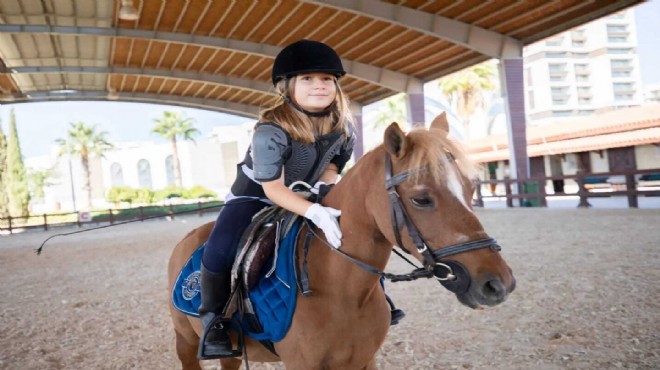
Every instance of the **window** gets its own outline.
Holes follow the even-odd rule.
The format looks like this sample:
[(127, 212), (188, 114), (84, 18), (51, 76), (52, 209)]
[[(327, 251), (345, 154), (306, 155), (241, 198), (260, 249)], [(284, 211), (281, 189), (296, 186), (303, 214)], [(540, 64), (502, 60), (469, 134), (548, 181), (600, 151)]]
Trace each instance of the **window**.
[(560, 82), (565, 80), (564, 76), (556, 76), (552, 75), (554, 76), (550, 76), (550, 81), (553, 82)]
[(629, 67), (631, 66), (631, 62), (630, 60), (622, 59), (612, 59), (611, 62), (611, 66), (614, 67)]
[(548, 65), (550, 73), (551, 72), (564, 72), (566, 64), (562, 64), (552, 63)]
[(631, 72), (629, 71), (613, 71), (612, 73), (612, 77), (616, 77), (614, 78), (621, 77), (631, 77)]
[(526, 86), (531, 86), (533, 83), (532, 76), (530, 68), (526, 68), (525, 71)]
[(553, 105), (566, 105), (568, 101), (566, 100), (568, 99), (563, 99), (553, 98)]
[(553, 87), (552, 86), (551, 91), (553, 95), (567, 94), (568, 92), (568, 88), (564, 87)]
[(589, 75), (576, 75), (576, 81), (579, 82), (588, 82), (589, 80)]
[(573, 40), (572, 43), (572, 47), (579, 48), (583, 48), (585, 46), (585, 42), (581, 40)]
[(630, 54), (632, 53), (632, 49), (630, 48), (608, 48), (607, 50), (608, 54)]
[(167, 185), (170, 186), (175, 185), (174, 164), (173, 155), (168, 155), (165, 160), (166, 180)]
[(124, 186), (123, 170), (121, 165), (118, 163), (113, 163), (110, 168), (111, 176), (111, 182), (112, 186)]
[(579, 94), (589, 94), (590, 92), (590, 87), (577, 87), (577, 90)]
[(628, 42), (627, 37), (623, 37), (615, 36), (617, 37), (611, 36), (609, 37), (608, 38), (608, 42), (613, 43), (624, 43)]
[(576, 64), (574, 65), (575, 73), (578, 74), (589, 74), (589, 66), (588, 64), (580, 63), (581, 64)]
[(616, 93), (614, 96), (615, 100), (618, 101), (625, 101), (632, 100), (633, 97), (632, 94), (630, 94)]
[(607, 32), (610, 33), (623, 33), (627, 32), (627, 26), (625, 25), (607, 25)]
[(139, 187), (141, 188), (152, 189), (152, 182), (150, 165), (149, 161), (145, 159), (138, 160), (137, 166)]
[(613, 83), (613, 87), (614, 91), (631, 90), (633, 89), (633, 84), (631, 83)]
[(579, 98), (578, 100), (578, 104), (583, 105), (587, 105), (591, 104), (592, 99), (590, 98)]
[(582, 116), (586, 116), (594, 114), (596, 112), (593, 110), (579, 110), (578, 113), (578, 115)]
[(535, 107), (534, 95), (533, 91), (528, 91), (527, 94), (527, 98), (528, 104), (530, 109), (534, 109)]
[(556, 37), (546, 41), (546, 46), (561, 46), (561, 45), (563, 42), (563, 37)]
[(552, 111), (552, 115), (555, 117), (567, 117), (572, 115), (572, 111), (568, 110), (564, 110), (560, 111)]
[(567, 57), (567, 53), (565, 52), (546, 52), (546, 54), (545, 54), (547, 58), (565, 58)]

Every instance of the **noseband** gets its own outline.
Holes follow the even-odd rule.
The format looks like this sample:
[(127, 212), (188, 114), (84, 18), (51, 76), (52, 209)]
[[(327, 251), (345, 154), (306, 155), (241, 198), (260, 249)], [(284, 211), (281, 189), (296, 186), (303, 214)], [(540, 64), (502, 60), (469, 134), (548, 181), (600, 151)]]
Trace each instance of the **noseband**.
[(386, 185), (391, 207), (391, 221), (397, 245), (406, 252), (411, 253), (404, 245), (399, 231), (405, 226), (417, 250), (423, 257), (423, 269), (428, 274), (434, 276), (449, 290), (455, 293), (464, 293), (469, 287), (471, 278), (467, 270), (462, 264), (452, 260), (445, 260), (446, 257), (458, 254), (486, 248), (498, 253), (501, 249), (494, 238), (486, 238), (453, 245), (434, 250), (430, 250), (421, 234), (406, 211), (400, 196), (395, 187), (404, 181), (412, 174), (411, 170), (392, 176), (392, 163), (389, 153), (386, 153), (385, 174)]

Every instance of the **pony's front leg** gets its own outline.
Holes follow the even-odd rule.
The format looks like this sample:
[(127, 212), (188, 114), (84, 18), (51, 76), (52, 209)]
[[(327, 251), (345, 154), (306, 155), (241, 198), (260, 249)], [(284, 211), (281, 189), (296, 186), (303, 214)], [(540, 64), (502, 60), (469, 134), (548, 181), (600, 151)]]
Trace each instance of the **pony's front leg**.
[(364, 370), (378, 370), (376, 363), (376, 361), (375, 356), (369, 363), (369, 364), (362, 369)]

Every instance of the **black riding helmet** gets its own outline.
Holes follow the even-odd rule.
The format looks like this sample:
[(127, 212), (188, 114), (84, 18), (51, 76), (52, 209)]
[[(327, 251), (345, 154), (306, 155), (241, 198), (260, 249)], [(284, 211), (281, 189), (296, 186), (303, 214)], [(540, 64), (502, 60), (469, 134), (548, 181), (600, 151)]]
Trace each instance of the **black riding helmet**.
[(303, 39), (289, 45), (282, 49), (275, 59), (272, 71), (272, 81), (274, 86), (280, 79), (289, 78), (301, 73), (308, 73), (319, 72), (332, 74), (339, 78), (346, 74), (339, 57), (335, 51), (327, 45), (321, 42)]

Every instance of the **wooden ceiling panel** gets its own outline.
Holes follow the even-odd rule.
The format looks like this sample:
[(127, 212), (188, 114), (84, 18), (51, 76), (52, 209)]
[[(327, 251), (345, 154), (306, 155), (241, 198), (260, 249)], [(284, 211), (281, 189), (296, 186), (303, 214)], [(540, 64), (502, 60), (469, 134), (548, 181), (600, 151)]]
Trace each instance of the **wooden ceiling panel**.
[(173, 43), (168, 43), (166, 49), (157, 65), (157, 68), (170, 69), (174, 69), (175, 63), (178, 63), (179, 57), (187, 46), (183, 44)]
[(138, 67), (142, 66), (145, 61), (147, 54), (149, 50), (149, 41), (142, 39), (132, 39), (129, 45), (129, 52), (126, 57), (124, 61), (124, 65), (132, 67)]
[(3, 73), (4, 74), (0, 74), (0, 91), (3, 93), (7, 93), (9, 94), (18, 92), (19, 90), (15, 83), (14, 82), (11, 76), (11, 74), (7, 74)]
[(472, 23), (502, 9), (509, 8), (515, 4), (519, 4), (520, 2), (516, 0), (500, 0), (494, 1), (483, 1), (479, 4), (472, 7), (468, 11), (458, 14), (455, 19), (459, 21), (468, 23)]
[(216, 49), (205, 47), (198, 47), (197, 50), (184, 69), (189, 70), (199, 71), (203, 71), (207, 68), (210, 63), (210, 60), (217, 54)]
[[(371, 18), (360, 16), (352, 18), (349, 22), (345, 23), (343, 27), (337, 29), (331, 34), (324, 41), (331, 45), (346, 45), (352, 42), (357, 42), (355, 37), (364, 30), (368, 31), (368, 29), (375, 26), (378, 22)], [(368, 34), (366, 33), (362, 35)]]
[(443, 49), (449, 47), (449, 44), (431, 36), (427, 36), (418, 39), (409, 45), (408, 50), (403, 56), (393, 60), (391, 63), (385, 65), (386, 68), (399, 71), (407, 74), (414, 75), (417, 70), (415, 66), (433, 59), (437, 60), (438, 51), (443, 51)]
[(496, 10), (482, 17), (474, 22), (474, 24), (480, 27), (497, 31), (497, 27), (517, 17), (521, 17), (530, 12), (532, 12), (536, 9), (553, 5), (553, 3), (545, 0), (535, 0), (525, 2), (517, 1), (511, 4), (503, 6)]
[[(605, 5), (604, 2), (598, 1), (591, 2), (581, 1), (574, 6), (555, 13), (552, 17), (553, 20), (562, 24), (572, 22), (585, 12), (589, 13), (598, 11), (600, 9)], [(542, 34), (548, 31), (548, 26), (543, 18), (531, 19), (520, 29), (513, 30), (506, 33), (515, 38), (526, 39), (530, 37), (530, 35)]]
[(325, 26), (321, 25), (328, 20), (328, 23), (337, 12), (337, 11), (331, 8), (316, 6), (314, 6), (307, 17), (293, 27), (292, 28), (287, 37), (281, 40), (281, 45), (287, 45), (301, 39), (310, 39), (310, 34), (314, 33), (317, 28)]
[(207, 83), (202, 85), (199, 90), (197, 90), (193, 96), (196, 97), (202, 97), (202, 98), (206, 96), (214, 90), (215, 87), (216, 86), (210, 83)]
[[(141, 33), (136, 38), (89, 34), (85, 29), (6, 32), (0, 36), (1, 53), (6, 59), (0, 61), (1, 72), (19, 66), (34, 67), (90, 66), (112, 66), (161, 70), (165, 76), (172, 70), (237, 77), (249, 81), (269, 82), (273, 50), (303, 38), (323, 41), (335, 48), (343, 59), (362, 63), (368, 66), (353, 65), (356, 75), (346, 76), (341, 82), (351, 100), (364, 104), (398, 93), (381, 85), (389, 83), (391, 75), (383, 75), (378, 68), (400, 73), (399, 83), (411, 78), (429, 81), (488, 58), (474, 51), (429, 34), (392, 22), (339, 7), (362, 3), (354, 1), (332, 3), (285, 0), (240, 1), (232, 0), (134, 0), (140, 16), (138, 21), (120, 21), (117, 16), (122, 0), (113, 0), (107, 8), (89, 7), (72, 7), (52, 24), (104, 27), (107, 23), (119, 28), (163, 31), (168, 33)], [(397, 7), (406, 7), (452, 19), (513, 37), (525, 44), (570, 28), (588, 19), (617, 11), (639, 2), (634, 0), (397, 0), (385, 0), (395, 6), (393, 16), (396, 20)], [(32, 90), (35, 86), (61, 89), (73, 86), (102, 86), (119, 91), (161, 93), (216, 99), (254, 105), (272, 97), (272, 93), (220, 85), (216, 83), (173, 78), (120, 74), (22, 73), (12, 76), (0, 75), (0, 92)], [(15, 18), (3, 14), (3, 25), (45, 24), (54, 5), (47, 1), (45, 7), (33, 6), (32, 0), (6, 0), (16, 2)], [(216, 40), (200, 38), (186, 44), (190, 34), (217, 37)], [(238, 46), (236, 50), (225, 49), (211, 45), (227, 43)], [(93, 24), (76, 17), (90, 17), (96, 19)], [(112, 5), (113, 18), (103, 19)], [(264, 52), (270, 56), (252, 54)]]
[(310, 39), (322, 41), (326, 40), (331, 37), (335, 30), (341, 29), (344, 25), (353, 21), (353, 19), (358, 17), (350, 13), (334, 10), (327, 18), (320, 22), (319, 26), (311, 32), (308, 38)]
[[(292, 39), (299, 25), (304, 24), (311, 19), (310, 15), (315, 11), (316, 6), (308, 3), (286, 2), (282, 4), (282, 9), (278, 9), (279, 20), (287, 22), (281, 22), (267, 33), (260, 41), (267, 44), (284, 46)], [(291, 5), (291, 9), (287, 8)]]

